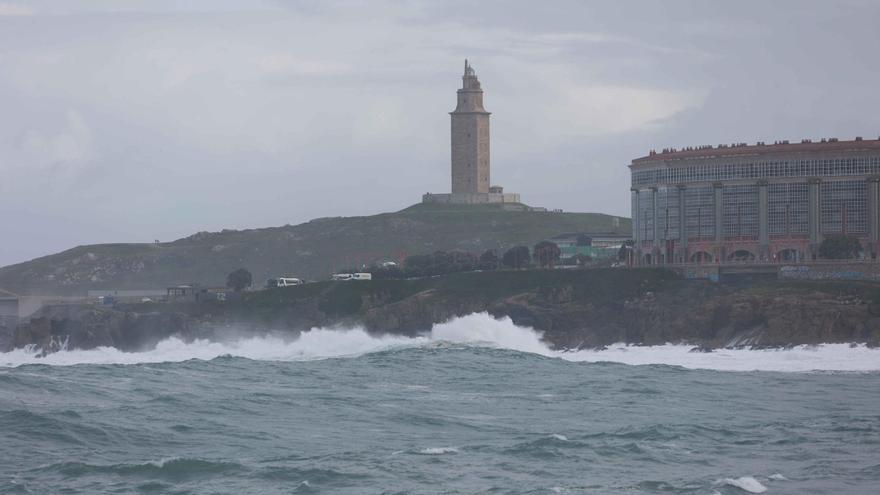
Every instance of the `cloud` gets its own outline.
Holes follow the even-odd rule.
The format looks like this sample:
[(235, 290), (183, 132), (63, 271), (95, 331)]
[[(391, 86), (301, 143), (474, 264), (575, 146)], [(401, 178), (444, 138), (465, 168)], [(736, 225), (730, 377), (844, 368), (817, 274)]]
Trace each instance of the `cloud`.
[(0, 16), (26, 16), (33, 15), (34, 11), (30, 8), (24, 5), (18, 4), (8, 3), (0, 3)]
[(556, 122), (555, 129), (565, 129), (565, 134), (574, 135), (595, 135), (609, 133), (618, 133), (648, 128), (685, 110), (703, 105), (707, 95), (707, 91), (678, 91), (644, 88), (631, 88), (623, 86), (582, 86), (574, 84), (565, 84), (557, 88), (560, 95), (559, 101), (545, 109), (545, 119), (549, 122)]
[[(880, 69), (872, 51), (880, 39), (871, 23), (880, 13), (872, 2), (848, 1), (845, 7), (818, 2), (722, 4), (684, 1), (636, 2), (624, 9), (617, 4), (561, 0), (540, 5), (526, 1), (485, 2), (400, 0), (364, 2), (204, 0), (115, 2), (111, 0), (0, 2), (0, 166), (6, 175), (0, 186), (0, 222), (35, 220), (43, 229), (59, 228), (63, 217), (53, 205), (33, 199), (49, 188), (66, 215), (82, 218), (75, 237), (59, 238), (52, 248), (93, 240), (133, 241), (172, 238), (200, 230), (294, 223), (318, 216), (366, 214), (406, 207), (427, 190), (441, 192), (449, 187), (449, 120), (465, 57), (471, 60), (484, 86), (486, 108), (492, 112), (492, 177), (538, 206), (627, 214), (629, 207), (627, 162), (652, 148), (785, 137), (872, 135), (880, 116), (862, 109), (880, 106), (872, 78)], [(16, 240), (41, 255), (51, 249), (35, 237)], [(118, 226), (120, 238), (107, 239), (107, 225)], [(26, 210), (26, 214), (3, 218), (3, 211)], [(5, 257), (0, 244), (0, 265), (21, 259)], [(93, 204), (102, 205), (100, 218), (94, 214)]]
[(92, 157), (93, 151), (92, 132), (80, 113), (70, 108), (66, 113), (63, 127), (58, 131), (54, 133), (37, 130), (29, 130), (24, 133), (20, 147), (31, 163), (44, 166), (67, 165), (71, 166), (84, 164)]
[[(9, 75), (23, 91), (60, 95), (70, 102), (148, 125), (211, 156), (229, 156), (245, 148), (277, 156), (331, 135), (343, 143), (367, 146), (404, 140), (418, 142), (437, 138), (426, 133), (425, 122), (443, 118), (453, 98), (462, 57), (471, 55), (488, 89), (487, 100), (500, 102), (511, 116), (528, 111), (540, 133), (548, 137), (619, 132), (635, 129), (699, 103), (685, 91), (657, 89), (636, 81), (618, 82), (596, 73), (594, 66), (568, 63), (566, 52), (578, 46), (630, 42), (626, 38), (597, 31), (570, 31), (527, 33), (497, 26), (476, 31), (462, 23), (440, 20), (430, 25), (407, 23), (394, 18), (322, 18), (250, 13), (241, 15), (213, 14), (207, 20), (176, 14), (163, 19), (131, 17), (121, 26), (97, 27), (94, 36), (76, 38), (64, 46), (39, 46), (8, 56), (15, 71)], [(450, 40), (467, 45), (459, 50), (450, 46)], [(113, 36), (114, 44), (104, 43), (104, 36)], [(522, 99), (524, 92), (533, 92), (533, 98)]]
[(264, 71), (271, 74), (278, 73), (305, 75), (338, 75), (350, 72), (350, 67), (346, 64), (338, 62), (323, 60), (311, 60), (292, 56), (288, 54), (283, 54), (277, 53), (263, 56), (259, 60), (258, 65)]

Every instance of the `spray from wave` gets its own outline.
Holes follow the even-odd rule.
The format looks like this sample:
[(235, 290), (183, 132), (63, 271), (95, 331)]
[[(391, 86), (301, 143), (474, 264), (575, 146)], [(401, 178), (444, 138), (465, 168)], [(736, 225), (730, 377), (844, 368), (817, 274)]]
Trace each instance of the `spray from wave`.
[(453, 344), (504, 349), (577, 362), (610, 362), (634, 365), (672, 365), (695, 369), (709, 369), (723, 371), (773, 371), (794, 372), (827, 371), (866, 372), (880, 371), (880, 350), (844, 344), (828, 344), (817, 346), (803, 346), (782, 350), (721, 349), (710, 353), (693, 353), (688, 345), (637, 346), (617, 344), (601, 350), (555, 351), (541, 341), (540, 334), (529, 328), (515, 326), (509, 318), (495, 319), (484, 312), (459, 318), (435, 326), (429, 334), (419, 337), (391, 336), (372, 336), (362, 329), (335, 329), (317, 328), (304, 333), (295, 341), (286, 341), (277, 337), (252, 337), (222, 342), (198, 340), (189, 343), (176, 338), (165, 339), (150, 351), (131, 353), (108, 347), (85, 350), (61, 351), (40, 358), (35, 351), (22, 349), (0, 354), (0, 367), (12, 367), (29, 364), (40, 364), (60, 366), (82, 364), (131, 364), (186, 361), (191, 359), (208, 360), (223, 356), (230, 356), (269, 361), (298, 361), (359, 356), (388, 350)]

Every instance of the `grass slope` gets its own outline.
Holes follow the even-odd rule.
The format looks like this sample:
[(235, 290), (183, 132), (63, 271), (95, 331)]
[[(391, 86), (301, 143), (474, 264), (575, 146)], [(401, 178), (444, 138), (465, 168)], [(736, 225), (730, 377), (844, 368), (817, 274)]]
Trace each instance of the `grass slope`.
[[(502, 249), (518, 244), (530, 245), (547, 237), (567, 232), (609, 232), (630, 233), (630, 219), (601, 214), (516, 211), (505, 211), (496, 205), (426, 205), (418, 204), (398, 212), (360, 217), (341, 217), (317, 219), (300, 225), (236, 231), (202, 232), (168, 243), (154, 244), (107, 244), (82, 246), (20, 264), (0, 268), (0, 287), (23, 293), (79, 293), (90, 288), (159, 288), (192, 281), (221, 286), (227, 274), (238, 266), (251, 270), (258, 285), (271, 276), (287, 275), (310, 279), (324, 278), (336, 270), (382, 260), (401, 260), (407, 255), (457, 249), (479, 252), (492, 248)], [(616, 218), (620, 226), (613, 227)]]

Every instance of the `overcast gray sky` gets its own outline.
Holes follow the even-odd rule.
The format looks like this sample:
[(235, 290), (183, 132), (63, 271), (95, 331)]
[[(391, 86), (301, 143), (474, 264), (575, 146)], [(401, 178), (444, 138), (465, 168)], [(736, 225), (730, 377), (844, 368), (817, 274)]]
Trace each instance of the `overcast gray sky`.
[(485, 89), (485, 107), (492, 112), (492, 181), (520, 194), (527, 204), (629, 216), (628, 162), (654, 148), (764, 140), (880, 135), (880, 2), (872, 1), (547, 1), (387, 1), (353, 2), (305, 1), (0, 1), (0, 266), (88, 243), (168, 241), (199, 231), (295, 224), (321, 216), (360, 215), (397, 210), (419, 201), (422, 193), (449, 189), (449, 111), (453, 110), (464, 58), (470, 59)]

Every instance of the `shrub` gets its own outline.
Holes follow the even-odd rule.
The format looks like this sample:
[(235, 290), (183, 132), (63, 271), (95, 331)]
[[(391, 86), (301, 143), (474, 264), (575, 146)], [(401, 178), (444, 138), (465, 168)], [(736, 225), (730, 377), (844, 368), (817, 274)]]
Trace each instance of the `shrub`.
[(493, 249), (485, 251), (480, 257), (479, 262), (480, 269), (485, 270), (496, 270), (499, 266), (500, 261), (497, 252)]
[(515, 269), (526, 268), (531, 262), (531, 256), (528, 247), (524, 246), (516, 246), (511, 248), (505, 252), (502, 258), (502, 264), (506, 267)]
[(849, 259), (858, 258), (862, 251), (862, 247), (859, 241), (855, 236), (839, 234), (828, 236), (824, 239), (819, 248), (819, 254), (821, 258), (830, 259)]
[(233, 289), (235, 292), (239, 292), (245, 288), (251, 286), (253, 281), (252, 274), (247, 270), (243, 268), (240, 268), (228, 274), (226, 281), (226, 286)]
[(561, 251), (557, 244), (550, 241), (541, 241), (535, 245), (533, 251), (535, 260), (539, 263), (541, 267), (552, 267), (559, 259), (561, 255)]

